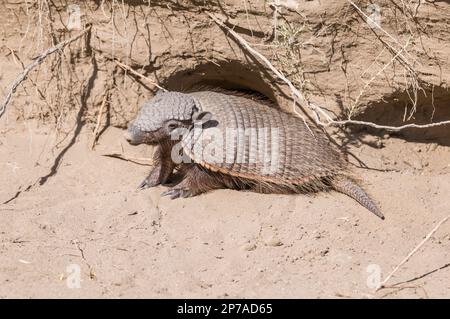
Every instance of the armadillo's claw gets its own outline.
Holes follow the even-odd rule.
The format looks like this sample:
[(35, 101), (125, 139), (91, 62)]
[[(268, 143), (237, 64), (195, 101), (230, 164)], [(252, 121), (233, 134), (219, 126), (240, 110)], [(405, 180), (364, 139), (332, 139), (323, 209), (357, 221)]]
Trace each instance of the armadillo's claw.
[(175, 199), (181, 197), (182, 190), (180, 189), (171, 189), (162, 193), (162, 196), (168, 196), (172, 199)]
[(142, 190), (148, 188), (154, 187), (160, 184), (152, 175), (150, 175), (141, 182), (138, 187), (138, 190)]
[(141, 182), (137, 188), (138, 190), (142, 190), (147, 188), (149, 187), (148, 180), (147, 178), (145, 179)]
[(162, 193), (162, 196), (168, 196), (172, 199), (183, 198), (191, 197), (192, 195), (190, 191), (185, 189), (179, 188), (173, 188), (169, 190)]

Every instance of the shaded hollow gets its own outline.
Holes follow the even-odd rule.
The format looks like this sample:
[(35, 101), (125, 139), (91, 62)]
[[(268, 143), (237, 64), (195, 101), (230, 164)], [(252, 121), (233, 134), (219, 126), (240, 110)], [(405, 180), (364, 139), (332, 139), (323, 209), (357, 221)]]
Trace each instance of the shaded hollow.
[[(413, 106), (410, 95), (405, 91), (397, 92), (391, 95), (387, 96), (382, 100), (369, 104), (364, 112), (358, 115), (355, 119), (379, 124), (387, 126), (401, 126), (407, 124), (413, 123), (422, 125), (427, 124), (450, 120), (450, 91), (441, 87), (435, 87), (418, 92), (416, 110), (410, 118), (410, 116)], [(434, 142), (443, 145), (450, 145), (450, 125), (437, 126), (437, 127), (421, 129), (415, 128), (410, 128), (391, 134), (409, 141), (424, 143)], [(379, 131), (368, 127), (360, 129), (369, 133), (379, 133)]]
[(171, 91), (179, 91), (183, 92), (199, 90), (203, 87), (212, 87), (227, 90), (241, 91), (251, 93), (257, 93), (264, 96), (274, 102), (277, 102), (273, 89), (267, 82), (259, 71), (237, 61), (223, 62), (219, 64), (211, 63), (202, 64), (192, 69), (180, 71), (174, 74), (163, 83), (164, 87)]

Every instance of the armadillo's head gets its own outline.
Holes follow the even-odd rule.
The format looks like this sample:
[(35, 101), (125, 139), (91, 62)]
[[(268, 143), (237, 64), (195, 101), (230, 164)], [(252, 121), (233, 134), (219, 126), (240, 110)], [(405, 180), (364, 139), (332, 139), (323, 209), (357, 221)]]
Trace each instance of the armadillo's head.
[(131, 144), (135, 145), (144, 143), (149, 144), (156, 144), (165, 139), (170, 138), (174, 130), (184, 125), (188, 125), (192, 120), (193, 115), (197, 110), (194, 98), (187, 94), (176, 92), (158, 92), (154, 98), (144, 104), (135, 120), (130, 124), (126, 133), (125, 137)]

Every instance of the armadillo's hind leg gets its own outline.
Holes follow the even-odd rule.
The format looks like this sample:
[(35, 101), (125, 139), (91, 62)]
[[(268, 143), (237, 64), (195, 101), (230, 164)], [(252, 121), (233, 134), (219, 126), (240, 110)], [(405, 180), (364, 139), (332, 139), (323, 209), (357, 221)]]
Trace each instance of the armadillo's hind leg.
[(179, 183), (161, 195), (168, 196), (172, 199), (183, 197), (183, 198), (196, 196), (202, 193), (206, 192), (210, 190), (224, 188), (224, 183), (212, 172), (203, 169), (196, 164), (190, 164), (192, 165), (187, 165), (181, 168), (184, 175), (183, 180)]
[(341, 177), (333, 180), (332, 185), (333, 189), (346, 195), (352, 198), (380, 218), (384, 220), (384, 216), (376, 205), (361, 187), (355, 182), (351, 179), (346, 177)]

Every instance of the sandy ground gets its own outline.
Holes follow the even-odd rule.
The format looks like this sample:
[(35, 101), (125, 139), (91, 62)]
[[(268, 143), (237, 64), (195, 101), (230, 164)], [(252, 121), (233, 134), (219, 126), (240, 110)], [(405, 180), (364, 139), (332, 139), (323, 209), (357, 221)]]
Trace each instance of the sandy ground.
[[(227, 190), (219, 190), (193, 198), (172, 200), (160, 196), (164, 186), (137, 192), (136, 187), (151, 167), (102, 156), (106, 153), (122, 153), (132, 157), (149, 157), (152, 151), (148, 146), (131, 147), (122, 139), (122, 130), (110, 128), (102, 136), (94, 151), (90, 150), (92, 132), (85, 127), (76, 138), (75, 143), (64, 152), (73, 135), (69, 134), (55, 149), (55, 143), (63, 138), (48, 127), (38, 127), (30, 122), (6, 125), (2, 120), (0, 139), (0, 202), (5, 202), (21, 190), (17, 198), (0, 206), (0, 297), (50, 298), (69, 297), (157, 297), (200, 297), (379, 298), (404, 297), (425, 298), (450, 297), (450, 222), (445, 223), (407, 263), (394, 275), (389, 284), (403, 283), (393, 289), (386, 289), (376, 292), (373, 286), (377, 278), (384, 277), (404, 258), (449, 211), (450, 147), (443, 145), (414, 143), (391, 137), (383, 139), (367, 136), (352, 145), (351, 151), (371, 168), (396, 170), (387, 172), (356, 168), (370, 194), (378, 201), (387, 219), (382, 222), (346, 196), (333, 192), (309, 196), (267, 195)], [(63, 154), (55, 172), (47, 178), (57, 156)], [(77, 269), (80, 269), (81, 283), (77, 285)], [(368, 145), (375, 144), (383, 147), (375, 148)]]

